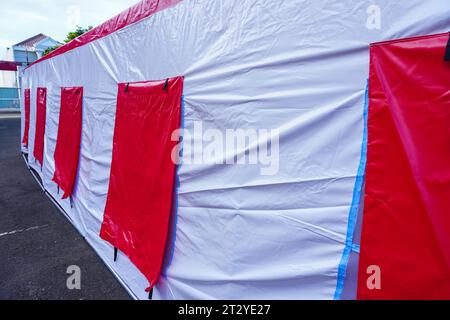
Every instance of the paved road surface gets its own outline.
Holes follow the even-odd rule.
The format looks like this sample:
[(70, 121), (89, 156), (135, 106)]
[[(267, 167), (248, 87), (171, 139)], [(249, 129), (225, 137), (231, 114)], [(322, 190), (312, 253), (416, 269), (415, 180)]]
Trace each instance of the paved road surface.
[[(128, 295), (96, 254), (73, 227), (44, 194), (28, 171), (19, 151), (20, 131), (20, 119), (9, 116), (5, 117), (0, 114), (0, 299), (129, 299)], [(81, 269), (81, 290), (68, 290), (66, 284), (68, 275), (66, 272), (69, 265), (78, 265)]]

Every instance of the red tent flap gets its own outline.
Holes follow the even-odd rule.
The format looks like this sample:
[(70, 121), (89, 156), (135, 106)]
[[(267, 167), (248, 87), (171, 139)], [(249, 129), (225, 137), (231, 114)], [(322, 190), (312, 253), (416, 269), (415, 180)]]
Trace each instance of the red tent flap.
[(55, 161), (55, 171), (53, 180), (64, 192), (63, 199), (67, 198), (72, 195), (78, 168), (81, 136), (82, 124), (82, 111), (83, 87), (75, 87), (73, 88), (61, 88), (61, 103), (59, 121), (58, 133), (54, 157)]
[(42, 166), (43, 164), (44, 141), (46, 120), (46, 106), (47, 88), (38, 88), (37, 90), (36, 119), (36, 123), (35, 138), (34, 149), (33, 154), (35, 158)]
[(22, 64), (18, 62), (8, 61), (0, 61), (0, 71), (17, 71), (17, 67), (21, 65)]
[(450, 299), (450, 82), (450, 63), (443, 60), (449, 34), (442, 34), (381, 43), (372, 45), (369, 88), (368, 153), (366, 177), (366, 189), (358, 285), (358, 298), (366, 299)]
[(152, 288), (158, 280), (165, 250), (171, 210), (176, 165), (171, 158), (171, 154), (177, 143), (171, 139), (172, 133), (181, 126), (181, 101), (183, 81), (181, 76), (164, 81), (154, 81), (124, 84), (119, 83), (110, 179), (108, 196), (100, 236), (127, 255), (130, 259), (146, 277)]
[(24, 92), (24, 109), (25, 115), (24, 132), (22, 142), (24, 146), (24, 147), (28, 148), (29, 137), (30, 117), (30, 89), (25, 89)]

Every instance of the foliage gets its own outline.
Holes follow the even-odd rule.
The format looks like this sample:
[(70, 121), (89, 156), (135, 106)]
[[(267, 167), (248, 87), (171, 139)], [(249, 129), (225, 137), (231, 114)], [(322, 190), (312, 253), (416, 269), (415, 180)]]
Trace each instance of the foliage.
[[(77, 26), (76, 30), (72, 31), (68, 33), (66, 38), (63, 43), (67, 43), (71, 41), (85, 33), (89, 31), (94, 27), (90, 26), (86, 27), (88, 28), (82, 28), (84, 27)], [(45, 50), (43, 54), (43, 56), (45, 56), (52, 52), (60, 47), (59, 45), (51, 47), (50, 47)]]
[(86, 27), (88, 28), (82, 28), (84, 27), (77, 26), (76, 30), (68, 33), (67, 38), (63, 41), (66, 43), (70, 42), (71, 41), (85, 33), (89, 31), (94, 27), (90, 26)]
[(43, 56), (45, 56), (52, 52), (53, 51), (59, 48), (61, 46), (57, 45), (55, 46), (53, 46), (48, 48), (43, 52)]

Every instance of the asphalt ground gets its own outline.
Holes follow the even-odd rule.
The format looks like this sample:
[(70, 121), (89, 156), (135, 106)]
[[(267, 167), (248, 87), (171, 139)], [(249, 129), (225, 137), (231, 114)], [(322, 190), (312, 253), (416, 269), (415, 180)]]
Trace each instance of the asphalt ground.
[[(127, 293), (85, 240), (43, 192), (28, 170), (20, 152), (20, 118), (12, 114), (0, 115), (0, 299), (5, 300), (118, 300), (131, 299)], [(69, 266), (79, 266), (81, 273), (80, 289), (68, 289), (67, 280), (72, 275), (67, 273)]]

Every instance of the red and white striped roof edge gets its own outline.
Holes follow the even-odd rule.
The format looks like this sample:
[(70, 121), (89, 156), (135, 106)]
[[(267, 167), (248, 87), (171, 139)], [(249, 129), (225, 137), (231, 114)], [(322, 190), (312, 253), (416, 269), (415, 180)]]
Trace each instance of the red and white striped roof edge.
[(54, 51), (31, 64), (27, 68), (27, 69), (34, 65), (44, 61), (63, 54), (67, 52), (85, 45), (89, 43), (100, 39), (104, 37), (128, 26), (149, 17), (158, 12), (173, 6), (181, 2), (183, 0), (142, 0), (142, 1), (105, 22)]

